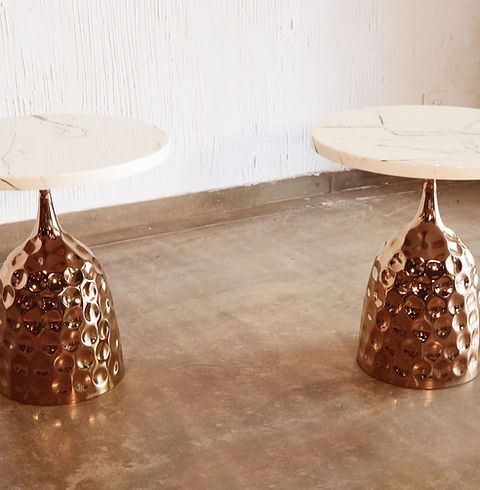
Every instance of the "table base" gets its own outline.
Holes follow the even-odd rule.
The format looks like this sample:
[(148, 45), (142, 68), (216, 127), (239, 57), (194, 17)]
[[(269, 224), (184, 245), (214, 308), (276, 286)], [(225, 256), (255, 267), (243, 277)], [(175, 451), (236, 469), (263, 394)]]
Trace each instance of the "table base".
[(98, 261), (89, 249), (61, 229), (56, 217), (49, 191), (41, 190), (39, 198), (39, 211), (36, 225), (29, 239), (9, 255), (0, 272), (1, 285), (0, 316), (0, 393), (19, 402), (42, 405), (57, 405), (74, 403), (92, 398), (109, 391), (122, 379), (124, 371), (122, 352), (111, 293), (104, 273)]
[(377, 379), (393, 384), (411, 388), (432, 389), (447, 387), (464, 383), (474, 378), (478, 372), (479, 314), (476, 289), (478, 281), (478, 273), (472, 255), (466, 246), (453, 231), (444, 226), (438, 211), (435, 181), (427, 180), (424, 185), (422, 198), (418, 212), (413, 221), (385, 246), (375, 260), (367, 288), (363, 309), (357, 361), (362, 369)]

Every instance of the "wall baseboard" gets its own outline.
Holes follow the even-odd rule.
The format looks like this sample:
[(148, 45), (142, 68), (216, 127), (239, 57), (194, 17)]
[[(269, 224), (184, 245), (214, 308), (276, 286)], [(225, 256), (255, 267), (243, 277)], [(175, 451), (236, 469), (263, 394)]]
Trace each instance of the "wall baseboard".
[[(275, 211), (279, 210), (278, 203), (301, 199), (339, 191), (364, 187), (405, 182), (406, 179), (382, 175), (356, 170), (339, 172), (328, 172), (317, 175), (299, 177), (273, 182), (214, 191), (208, 191), (136, 203), (63, 214), (60, 219), (62, 227), (89, 246), (101, 245), (118, 241), (169, 232), (270, 213), (275, 203)], [(34, 220), (25, 221), (0, 225), (0, 259), (6, 257), (10, 251), (25, 240), (33, 227)]]

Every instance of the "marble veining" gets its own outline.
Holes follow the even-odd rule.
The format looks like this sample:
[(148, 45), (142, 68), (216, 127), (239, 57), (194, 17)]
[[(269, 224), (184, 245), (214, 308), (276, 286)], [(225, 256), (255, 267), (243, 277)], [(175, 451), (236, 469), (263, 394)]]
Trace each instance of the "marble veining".
[[(53, 124), (60, 135), (67, 133), (69, 129), (78, 129), (80, 132), (79, 137), (86, 136), (88, 131), (86, 127), (82, 127), (74, 124), (53, 119), (45, 116), (38, 115), (34, 115), (31, 117), (38, 119), (43, 122), (49, 124)], [(72, 131), (71, 136), (76, 135)]]
[(152, 168), (165, 160), (169, 151), (169, 143), (168, 136), (156, 126), (140, 121), (110, 116), (76, 115), (34, 115), (16, 117), (0, 118), (0, 190), (37, 189), (50, 188), (93, 183), (131, 175)]
[(330, 116), (315, 124), (312, 130), (312, 141), (315, 151), (333, 161), (349, 167), (392, 175), (429, 179), (448, 179), (457, 180), (480, 179), (480, 109), (431, 105), (433, 106), (386, 106), (346, 112)]

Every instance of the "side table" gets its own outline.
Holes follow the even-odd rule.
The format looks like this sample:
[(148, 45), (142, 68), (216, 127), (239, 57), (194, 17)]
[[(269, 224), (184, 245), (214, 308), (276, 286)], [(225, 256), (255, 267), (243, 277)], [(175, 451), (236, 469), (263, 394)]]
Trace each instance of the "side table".
[(436, 179), (464, 180), (480, 179), (480, 109), (437, 106), (387, 106), (347, 112), (328, 117), (312, 127), (312, 143), (318, 154), (346, 166), (391, 175), (425, 179), (420, 207), (414, 219), (385, 245), (376, 258), (368, 282), (361, 322), (357, 361), (363, 370), (380, 380), (405, 387), (431, 389), (457, 385), (473, 379), (478, 374), (479, 314), (477, 296), (478, 273), (471, 253), (459, 237), (443, 224), (438, 210), (436, 188)]
[(61, 228), (55, 214), (49, 188), (88, 184), (131, 175), (156, 166), (168, 156), (168, 136), (155, 126), (139, 121), (107, 116), (63, 115), (35, 116), (0, 118), (0, 190), (39, 189), (39, 207), (37, 220), (32, 234), (23, 244), (10, 253), (0, 272), (1, 287), (0, 316), (0, 393), (12, 399), (25, 403), (44, 405), (57, 405), (74, 403), (92, 398), (110, 390), (120, 381), (124, 373), (122, 352), (112, 296), (102, 267), (91, 251)]

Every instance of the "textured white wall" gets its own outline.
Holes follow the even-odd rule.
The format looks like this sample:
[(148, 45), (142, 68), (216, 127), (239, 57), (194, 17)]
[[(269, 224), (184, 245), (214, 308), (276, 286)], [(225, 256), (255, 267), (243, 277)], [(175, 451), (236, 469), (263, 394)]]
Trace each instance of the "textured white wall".
[[(153, 122), (170, 132), (173, 143), (170, 161), (153, 171), (124, 181), (55, 191), (58, 212), (68, 211), (277, 179), (338, 168), (313, 154), (309, 145), (309, 128), (316, 119), (334, 111), (376, 104), (434, 102), (478, 106), (480, 102), (480, 2), (474, 0), (16, 0), (0, 1), (0, 115), (81, 112), (130, 116)], [(0, 193), (0, 222), (31, 218), (35, 213), (35, 194), (30, 192)]]

